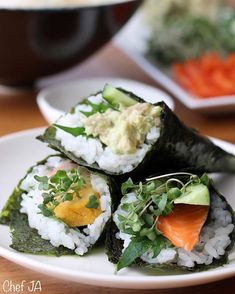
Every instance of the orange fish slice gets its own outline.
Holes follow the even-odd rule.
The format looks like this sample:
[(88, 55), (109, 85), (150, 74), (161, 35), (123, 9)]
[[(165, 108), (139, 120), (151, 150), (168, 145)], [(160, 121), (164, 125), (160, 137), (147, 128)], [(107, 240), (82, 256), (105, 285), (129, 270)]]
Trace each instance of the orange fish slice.
[(174, 205), (173, 211), (169, 215), (165, 216), (160, 216), (157, 223), (157, 229), (161, 231), (163, 235), (173, 243), (177, 247), (181, 247), (189, 251), (191, 251), (199, 239), (199, 235), (202, 228), (208, 216), (209, 207), (210, 206), (181, 204)]

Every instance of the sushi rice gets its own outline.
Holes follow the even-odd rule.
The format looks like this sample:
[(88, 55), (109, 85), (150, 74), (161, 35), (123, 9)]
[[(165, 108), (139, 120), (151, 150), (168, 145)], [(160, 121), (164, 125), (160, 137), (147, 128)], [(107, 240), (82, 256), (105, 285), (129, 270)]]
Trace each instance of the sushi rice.
[(97, 241), (101, 234), (107, 221), (108, 221), (111, 216), (111, 198), (108, 185), (104, 179), (99, 175), (90, 173), (90, 177), (92, 188), (100, 194), (100, 202), (102, 213), (96, 218), (95, 222), (82, 229), (76, 228), (71, 228), (62, 221), (58, 219), (50, 217), (47, 217), (41, 214), (38, 205), (43, 202), (42, 192), (38, 188), (39, 183), (35, 180), (34, 176), (45, 176), (61, 168), (66, 171), (67, 171), (78, 166), (70, 161), (70, 160), (62, 158), (58, 156), (53, 156), (48, 158), (45, 164), (35, 166), (22, 182), (20, 188), (26, 192), (22, 196), (21, 207), (20, 212), (28, 215), (29, 227), (36, 229), (39, 235), (45, 240), (49, 240), (52, 245), (56, 247), (63, 246), (75, 251), (76, 254), (81, 255), (85, 254), (90, 246), (92, 246)]
[[(170, 263), (189, 268), (193, 268), (196, 264), (201, 265), (203, 264), (208, 265), (212, 264), (213, 258), (218, 259), (225, 254), (225, 250), (231, 242), (230, 235), (234, 228), (230, 211), (226, 210), (226, 202), (212, 193), (211, 201), (210, 217), (211, 221), (205, 225), (202, 229), (198, 243), (195, 246), (192, 251), (188, 251), (183, 248), (177, 248), (175, 247), (162, 249), (158, 256), (152, 259), (153, 252), (147, 252), (142, 255), (141, 259), (148, 264), (157, 265)], [(122, 200), (118, 208), (113, 217), (115, 223), (118, 227), (119, 223), (118, 215), (126, 216), (126, 212), (120, 208), (123, 203), (131, 203), (137, 200), (136, 194), (132, 192), (127, 194)], [(124, 241), (122, 252), (127, 248), (131, 241), (132, 236), (123, 232), (116, 233), (116, 238)]]
[[(112, 217), (118, 229), (121, 222), (119, 216), (125, 217), (128, 212), (122, 208), (124, 204), (130, 204), (138, 200), (138, 195), (133, 191), (122, 198), (119, 206), (112, 216), (111, 194), (108, 183), (103, 175), (90, 171), (84, 167), (89, 173), (89, 188), (100, 195), (99, 202), (100, 214), (86, 225), (76, 224), (68, 225), (54, 214), (47, 217), (39, 207), (45, 204), (46, 209), (50, 210), (50, 202), (44, 202), (43, 190), (39, 187), (40, 183), (35, 176), (49, 178), (61, 170), (69, 172), (79, 165), (64, 157), (65, 155), (73, 160), (86, 165), (94, 169), (98, 166), (101, 171), (117, 175), (131, 172), (135, 173), (135, 169), (148, 157), (146, 163), (140, 167), (136, 176), (143, 177), (155, 168), (165, 168), (165, 159), (169, 168), (177, 157), (181, 158), (183, 153), (187, 154), (187, 150), (182, 153), (177, 153), (178, 149), (186, 146), (193, 150), (190, 146), (199, 146), (201, 151), (207, 145), (212, 149), (234, 161), (234, 156), (224, 153), (207, 140), (200, 137), (185, 127), (163, 103), (156, 106), (160, 109), (159, 122), (155, 121), (144, 134), (142, 143), (137, 144), (134, 153), (128, 153), (123, 147), (124, 153), (120, 154), (104, 143), (93, 133), (86, 132), (85, 126), (87, 117), (84, 112), (95, 114), (93, 108), (85, 100), (77, 105), (69, 112), (60, 117), (54, 125), (39, 139), (48, 143), (52, 147), (60, 151), (63, 155), (50, 156), (44, 161), (33, 167), (15, 190), (21, 192), (20, 213), (26, 214), (30, 228), (35, 229), (41, 238), (50, 242), (56, 248), (62, 246), (71, 250), (78, 255), (84, 255), (92, 245), (96, 243), (104, 230), (105, 226)], [(139, 256), (141, 260), (150, 265), (170, 264), (193, 269), (198, 265), (209, 265), (227, 254), (227, 249), (233, 240), (231, 234), (234, 230), (233, 217), (226, 200), (213, 192), (209, 197), (207, 215), (200, 230), (200, 236), (196, 240), (191, 251), (185, 249), (166, 242), (156, 257), (153, 247), (149, 247), (145, 253), (141, 252)], [(186, 135), (179, 139), (170, 141), (166, 140), (164, 133), (169, 126), (162, 123), (163, 118), (168, 120), (167, 114), (171, 115), (170, 122), (182, 128), (181, 133)], [(119, 240), (123, 240), (123, 245), (117, 251), (124, 253), (132, 241), (132, 235), (120, 231), (113, 235)], [(103, 97), (101, 93), (86, 98), (91, 104), (102, 105), (109, 103)], [(10, 200), (1, 216), (5, 217), (9, 225), (11, 219), (7, 216), (12, 209)], [(85, 129), (85, 133), (74, 134), (65, 129)], [(154, 146), (161, 145), (152, 156), (145, 156)], [(155, 237), (165, 237), (162, 231), (156, 233), (155, 224), (153, 226)], [(201, 165), (196, 153), (196, 162), (201, 170)], [(191, 144), (186, 144), (184, 139), (188, 136)], [(173, 135), (171, 131), (171, 137), (178, 137), (177, 131)], [(76, 196), (79, 196), (80, 190), (76, 190)], [(157, 240), (144, 235), (148, 237), (151, 242)], [(110, 251), (118, 249), (113, 245)], [(194, 167), (193, 160), (188, 163)], [(132, 99), (137, 105), (139, 100)], [(86, 202), (85, 208), (97, 208), (89, 207)], [(56, 189), (55, 201), (58, 194)], [(153, 220), (157, 219), (154, 214)], [(107, 235), (114, 231), (110, 230)], [(172, 167), (177, 168), (177, 164)], [(11, 197), (15, 196), (14, 192)]]
[(197, 172), (235, 172), (235, 156), (225, 151), (211, 142), (208, 138), (202, 136), (197, 132), (186, 126), (169, 108), (163, 101), (155, 104), (146, 103), (143, 99), (124, 89), (116, 88), (106, 84), (101, 92), (82, 100), (69, 111), (63, 115), (53, 124), (46, 129), (44, 133), (36, 138), (60, 152), (78, 164), (89, 167), (115, 177), (119, 182), (123, 182), (130, 178), (138, 182), (152, 175), (187, 169)]
[[(96, 162), (102, 170), (115, 173), (124, 173), (129, 172), (132, 170), (142, 161), (146, 154), (150, 149), (152, 144), (156, 142), (160, 135), (160, 127), (154, 126), (147, 134), (145, 143), (140, 146), (135, 153), (129, 154), (118, 154), (113, 152), (110, 147), (103, 145), (98, 138), (88, 138), (82, 135), (75, 137), (69, 133), (57, 128), (56, 133), (56, 139), (60, 141), (62, 146), (68, 151), (73, 153), (76, 157), (80, 157), (90, 165)], [(86, 117), (80, 111), (88, 112), (92, 110), (90, 105), (83, 104), (78, 104), (75, 108), (73, 113), (67, 113), (60, 118), (56, 123), (68, 127), (83, 127), (83, 122)], [(101, 94), (97, 94), (88, 98), (89, 101), (95, 104), (106, 103)]]

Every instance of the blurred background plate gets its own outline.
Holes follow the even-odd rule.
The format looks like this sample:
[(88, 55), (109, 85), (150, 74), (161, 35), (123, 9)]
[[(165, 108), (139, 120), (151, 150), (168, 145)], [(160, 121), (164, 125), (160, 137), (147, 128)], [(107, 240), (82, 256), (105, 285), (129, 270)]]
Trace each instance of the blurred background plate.
[(110, 84), (114, 86), (123, 88), (126, 90), (130, 91), (148, 101), (152, 103), (155, 103), (159, 101), (164, 101), (173, 111), (174, 107), (174, 103), (171, 97), (166, 93), (154, 87), (135, 81), (126, 79), (102, 77), (103, 78), (94, 78), (80, 79), (76, 81), (69, 82), (62, 84), (49, 87), (39, 93), (37, 98), (37, 102), (40, 109), (46, 120), (50, 123), (52, 123), (61, 115), (84, 98), (85, 98), (91, 94), (101, 91), (106, 83)]
[(147, 49), (147, 40), (150, 34), (149, 29), (147, 25), (144, 20), (143, 11), (139, 10), (136, 14), (130, 21), (115, 38), (114, 41), (115, 45), (123, 51), (134, 61), (148, 74), (156, 81), (164, 87), (169, 91), (186, 106), (190, 109), (208, 113), (216, 113), (230, 111), (228, 112), (235, 111), (235, 95), (228, 96), (212, 97), (207, 99), (203, 99), (197, 98), (185, 90), (177, 83), (167, 74), (161, 70), (152, 62), (144, 55)]

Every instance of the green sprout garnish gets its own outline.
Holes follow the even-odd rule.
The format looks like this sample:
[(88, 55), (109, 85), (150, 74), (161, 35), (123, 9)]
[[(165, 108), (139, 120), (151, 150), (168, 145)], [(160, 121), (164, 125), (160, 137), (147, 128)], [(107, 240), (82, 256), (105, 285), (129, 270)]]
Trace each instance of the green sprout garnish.
[(99, 204), (99, 202), (96, 196), (95, 195), (91, 195), (89, 198), (89, 200), (87, 204), (86, 205), (87, 208), (98, 208)]
[[(183, 173), (181, 174), (184, 178), (184, 181), (174, 177), (174, 173), (169, 175), (173, 177), (165, 177), (161, 176), (153, 178), (146, 182), (135, 185), (130, 178), (122, 185), (121, 190), (124, 195), (130, 192), (135, 192), (136, 200), (130, 203), (125, 202), (121, 204), (121, 210), (126, 212), (118, 215), (119, 222), (118, 226), (121, 232), (128, 234), (132, 236), (130, 244), (125, 250), (118, 263), (117, 270), (129, 265), (138, 257), (149, 250), (153, 251), (153, 258), (157, 256), (162, 248), (172, 246), (157, 228), (158, 217), (162, 215), (165, 216), (172, 212), (174, 205), (174, 200), (179, 197), (184, 193), (189, 185), (196, 185), (201, 183), (209, 187), (210, 181), (207, 175), (205, 174), (200, 177), (196, 175)], [(180, 173), (176, 174), (180, 176)]]
[(103, 113), (110, 108), (112, 107), (108, 104), (106, 103), (101, 102), (103, 103), (97, 104), (93, 103), (88, 100), (87, 100), (83, 103), (90, 106), (91, 107), (91, 111), (87, 112), (83, 111), (79, 111), (82, 113), (86, 116), (88, 117), (93, 115), (97, 113)]
[[(81, 110), (79, 111), (87, 117), (91, 116), (97, 113), (102, 113), (106, 112), (110, 108), (115, 110), (112, 105), (110, 105), (107, 101), (106, 103), (102, 102), (103, 103), (97, 104), (93, 103), (88, 100), (87, 100), (83, 102), (85, 103), (83, 104), (88, 105), (91, 107), (91, 111), (86, 112)], [(58, 124), (54, 123), (53, 126), (66, 132), (74, 136), (75, 137), (82, 136), (89, 137), (93, 137), (90, 135), (88, 136), (85, 131), (85, 128), (83, 127), (71, 127), (65, 126)]]
[(86, 185), (85, 179), (80, 176), (78, 169), (73, 169), (68, 172), (62, 170), (58, 170), (55, 175), (49, 177), (45, 176), (41, 177), (36, 175), (34, 176), (35, 180), (39, 182), (38, 189), (42, 191), (43, 203), (38, 206), (41, 213), (45, 216), (49, 217), (54, 215), (54, 210), (61, 202), (73, 200), (74, 197), (79, 197), (79, 190)]
[(100, 113), (104, 113), (106, 110), (111, 109), (118, 111), (118, 109), (117, 109), (107, 101), (105, 102), (106, 103), (102, 102), (99, 104), (92, 103), (91, 101), (87, 100), (85, 100), (84, 103), (85, 104), (90, 106), (91, 107), (91, 111), (81, 111), (80, 109), (80, 112), (84, 114), (84, 115), (88, 117), (99, 112)]
[(86, 136), (85, 129), (84, 127), (71, 127), (63, 126), (58, 124), (54, 124), (54, 126), (74, 136), (75, 137), (77, 137), (81, 135), (84, 136)]

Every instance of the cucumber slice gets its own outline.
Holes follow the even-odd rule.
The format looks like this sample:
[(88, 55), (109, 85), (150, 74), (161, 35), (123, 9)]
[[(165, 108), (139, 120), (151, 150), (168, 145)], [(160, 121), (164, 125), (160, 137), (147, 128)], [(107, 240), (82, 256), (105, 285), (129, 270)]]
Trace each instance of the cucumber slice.
[(134, 105), (138, 102), (122, 92), (116, 88), (113, 87), (107, 84), (106, 84), (102, 92), (102, 95), (105, 100), (114, 107), (118, 109), (119, 109), (120, 105), (127, 107)]
[(206, 186), (202, 184), (198, 184), (196, 185), (192, 185), (187, 187), (185, 193), (183, 193), (180, 197), (175, 199), (174, 202), (176, 204), (183, 204), (200, 205), (204, 205), (209, 206), (210, 204), (210, 194), (208, 189), (207, 186)]

